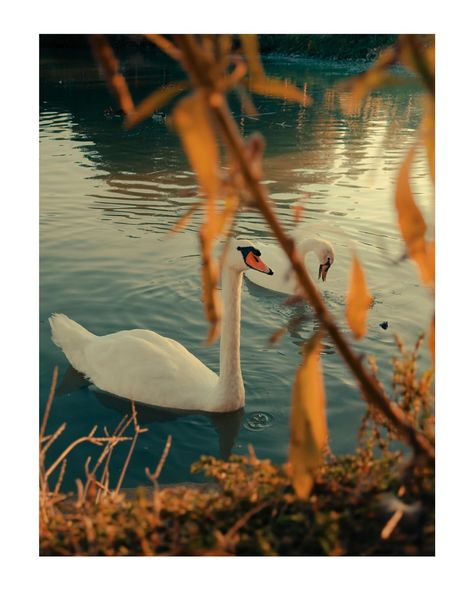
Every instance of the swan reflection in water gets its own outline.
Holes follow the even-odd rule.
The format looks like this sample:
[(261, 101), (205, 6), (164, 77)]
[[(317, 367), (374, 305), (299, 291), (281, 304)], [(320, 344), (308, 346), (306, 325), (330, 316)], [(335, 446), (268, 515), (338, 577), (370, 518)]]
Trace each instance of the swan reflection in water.
[[(220, 457), (225, 461), (229, 457), (240, 430), (245, 413), (244, 408), (229, 412), (208, 412), (175, 410), (151, 406), (140, 403), (135, 403), (138, 424), (143, 427), (155, 423), (167, 423), (191, 415), (198, 415), (207, 417), (213, 426), (218, 436), (219, 450)], [(70, 365), (69, 365), (56, 392), (56, 396), (63, 396), (94, 385)], [(99, 390), (94, 387), (92, 391), (100, 404), (107, 408), (111, 409), (124, 416), (130, 413), (130, 400)]]

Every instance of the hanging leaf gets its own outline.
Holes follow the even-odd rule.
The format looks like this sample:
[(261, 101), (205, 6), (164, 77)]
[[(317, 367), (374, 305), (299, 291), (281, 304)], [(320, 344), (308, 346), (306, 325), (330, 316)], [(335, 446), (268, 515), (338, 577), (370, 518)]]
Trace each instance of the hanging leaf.
[(435, 364), (435, 317), (433, 314), (432, 322), (431, 320), (430, 327), (429, 338), (428, 343), (432, 358), (433, 366), (434, 368)]
[(173, 119), (189, 160), (197, 176), (200, 185), (207, 198), (205, 205), (205, 219), (200, 231), (202, 262), (202, 279), (204, 306), (207, 318), (210, 324), (208, 342), (212, 342), (218, 336), (220, 317), (220, 303), (217, 290), (218, 272), (218, 267), (213, 258), (213, 246), (222, 226), (216, 206), (216, 199), (220, 183), (218, 174), (219, 156), (217, 141), (213, 130), (205, 96), (198, 91), (181, 99), (173, 112)]
[(282, 80), (271, 78), (263, 78), (261, 79), (251, 79), (248, 87), (250, 91), (267, 96), (271, 96), (301, 103), (305, 106), (313, 101), (311, 100), (313, 99), (293, 85)]
[(435, 182), (435, 114), (434, 109), (435, 107), (434, 102), (431, 97), (426, 97), (424, 101), (424, 115), (421, 127), (421, 138), (426, 151), (429, 170), (433, 183)]
[(242, 47), (247, 58), (251, 77), (257, 78), (264, 78), (265, 76), (263, 66), (261, 62), (257, 35), (251, 34), (242, 34), (240, 37)]
[(422, 214), (415, 201), (411, 190), (410, 181), (410, 170), (414, 157), (416, 145), (409, 150), (409, 151), (401, 167), (397, 182), (396, 189), (395, 204), (398, 215), (398, 221), (402, 237), (405, 242), (408, 255), (418, 266), (421, 278), (424, 283), (428, 285), (433, 285), (435, 277), (435, 247), (434, 242), (425, 242), (426, 224)]
[(112, 48), (104, 35), (94, 34), (89, 36), (90, 43), (95, 59), (102, 67), (103, 72), (109, 86), (116, 96), (121, 109), (127, 114), (134, 110), (134, 104), (125, 79), (119, 70), (119, 63), (115, 56)]
[(155, 110), (159, 109), (170, 101), (174, 97), (185, 89), (188, 88), (189, 84), (183, 81), (183, 82), (174, 83), (159, 89), (149, 95), (138, 105), (134, 111), (128, 113), (125, 122), (125, 128), (129, 129), (152, 115)]
[(190, 207), (185, 213), (173, 226), (169, 232), (171, 233), (178, 232), (185, 228), (191, 218), (198, 209), (202, 206), (202, 202), (197, 202)]
[(218, 170), (219, 166), (219, 153), (216, 138), (212, 126), (209, 112), (204, 95), (198, 91), (181, 99), (173, 112), (173, 119), (189, 160), (197, 176), (203, 190), (212, 200), (216, 197), (219, 184)]
[(346, 318), (353, 334), (356, 339), (360, 339), (366, 334), (367, 328), (367, 322), (368, 310), (373, 300), (367, 286), (363, 269), (355, 253), (353, 259), (346, 304)]
[(383, 85), (390, 84), (399, 85), (402, 79), (394, 76), (388, 69), (397, 60), (397, 50), (395, 46), (391, 46), (380, 53), (379, 57), (368, 70), (339, 84), (338, 88), (340, 92), (339, 99), (342, 111), (347, 115), (354, 115), (359, 112), (361, 103), (365, 96), (373, 90)]
[(207, 319), (210, 325), (208, 333), (207, 342), (210, 344), (216, 339), (219, 333), (221, 310), (220, 301), (217, 290), (218, 274), (218, 267), (212, 256), (212, 249), (215, 233), (212, 222), (209, 222), (210, 214), (208, 211), (208, 219), (202, 226), (199, 234), (201, 243), (202, 267), (202, 281), (204, 305)]
[(326, 419), (326, 410), (324, 384), (320, 361), (321, 344), (319, 338), (306, 348), (303, 361), (297, 372), (293, 392), (291, 419), (291, 434), (289, 456), (292, 474), (293, 486), (298, 496), (303, 499), (307, 498), (311, 491), (316, 471), (322, 462), (328, 439)]
[(145, 34), (144, 36), (148, 39), (173, 59), (179, 61), (181, 58), (181, 51), (170, 41), (162, 35), (156, 34)]
[(292, 84), (282, 80), (267, 77), (264, 71), (261, 61), (257, 35), (240, 35), (242, 47), (247, 58), (249, 69), (249, 75), (248, 89), (253, 92), (267, 96), (271, 96), (301, 103), (305, 105), (311, 104), (312, 100), (306, 93), (301, 91)]

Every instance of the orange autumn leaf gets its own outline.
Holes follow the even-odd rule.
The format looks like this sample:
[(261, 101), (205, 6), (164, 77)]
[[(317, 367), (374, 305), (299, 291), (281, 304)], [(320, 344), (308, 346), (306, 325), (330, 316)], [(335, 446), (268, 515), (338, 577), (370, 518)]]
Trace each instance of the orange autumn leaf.
[(187, 156), (197, 176), (202, 189), (211, 199), (215, 198), (218, 190), (219, 182), (218, 170), (219, 166), (219, 153), (216, 138), (212, 126), (209, 112), (204, 95), (198, 91), (181, 99), (173, 112), (173, 119), (182, 142)]
[(267, 77), (264, 71), (261, 61), (257, 35), (244, 34), (240, 36), (242, 47), (247, 58), (250, 76), (248, 86), (249, 90), (258, 94), (286, 99), (292, 101), (299, 102), (306, 105), (312, 102), (311, 98), (292, 84), (282, 80)]
[(241, 34), (240, 37), (242, 47), (247, 58), (251, 77), (260, 78), (264, 78), (265, 76), (264, 70), (260, 58), (259, 48), (257, 35), (251, 34)]
[(372, 302), (372, 297), (367, 287), (364, 272), (359, 260), (355, 254), (353, 259), (346, 304), (346, 318), (353, 334), (356, 339), (360, 339), (366, 334), (367, 328), (367, 323), (368, 309)]
[(430, 97), (426, 97), (424, 103), (424, 115), (421, 127), (421, 137), (426, 153), (431, 178), (434, 184), (435, 178), (435, 123), (434, 102)]
[(293, 392), (291, 419), (291, 432), (289, 456), (293, 485), (297, 495), (303, 499), (307, 498), (311, 491), (315, 473), (322, 462), (328, 439), (326, 419), (326, 409), (324, 383), (320, 360), (321, 345), (319, 341), (307, 349), (302, 363), (297, 372)]
[(211, 342), (218, 336), (220, 319), (220, 302), (217, 290), (218, 274), (218, 267), (213, 258), (213, 247), (222, 225), (216, 206), (216, 201), (220, 183), (218, 171), (219, 167), (219, 154), (217, 142), (212, 125), (205, 95), (197, 91), (181, 99), (173, 112), (173, 119), (189, 160), (197, 176), (200, 185), (207, 198), (205, 205), (205, 219), (200, 231), (200, 235), (202, 262), (202, 277), (203, 297), (206, 316), (210, 324), (207, 342)]
[(134, 104), (126, 81), (124, 77), (120, 72), (120, 66), (112, 48), (104, 35), (98, 34), (92, 34), (89, 38), (92, 50), (96, 60), (101, 66), (105, 77), (109, 86), (115, 95), (119, 103), (120, 107), (125, 113), (131, 113), (134, 109)]
[(434, 314), (431, 322), (430, 325), (430, 330), (428, 343), (432, 358), (433, 366), (434, 368), (435, 364), (435, 317)]
[(410, 149), (401, 167), (396, 186), (395, 204), (398, 216), (398, 221), (401, 235), (405, 242), (408, 256), (417, 264), (422, 281), (428, 285), (433, 285), (435, 273), (435, 247), (434, 242), (425, 242), (426, 224), (424, 218), (414, 199), (410, 184), (410, 171), (415, 152), (416, 145)]
[(312, 102), (311, 98), (292, 84), (285, 81), (273, 78), (264, 77), (255, 79), (251, 78), (249, 82), (249, 90), (258, 94), (280, 98), (300, 103), (306, 105)]
[(178, 232), (185, 228), (191, 218), (198, 209), (202, 206), (202, 202), (197, 202), (190, 207), (179, 219), (173, 226), (169, 232), (172, 233)]
[(361, 103), (365, 96), (373, 90), (385, 84), (394, 82), (394, 77), (387, 68), (394, 63), (396, 56), (396, 49), (392, 46), (383, 51), (370, 69), (338, 85), (341, 92), (339, 96), (339, 100), (343, 113), (347, 115), (354, 115), (358, 113)]
[(127, 114), (125, 125), (126, 129), (129, 129), (152, 115), (155, 110), (159, 109), (167, 103), (174, 97), (190, 85), (186, 82), (181, 82), (168, 85), (155, 91), (149, 95), (137, 106), (135, 110)]

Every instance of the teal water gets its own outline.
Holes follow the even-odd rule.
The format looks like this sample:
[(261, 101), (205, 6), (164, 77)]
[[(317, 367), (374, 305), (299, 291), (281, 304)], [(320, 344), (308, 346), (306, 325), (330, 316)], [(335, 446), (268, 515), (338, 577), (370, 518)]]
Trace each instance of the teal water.
[[(48, 317), (52, 312), (63, 312), (97, 334), (138, 327), (155, 330), (182, 343), (216, 372), (219, 366), (218, 344), (204, 345), (207, 329), (200, 293), (200, 262), (196, 232), (200, 218), (192, 219), (185, 231), (170, 237), (169, 230), (197, 198), (196, 179), (184, 157), (176, 135), (163, 123), (151, 120), (126, 133), (118, 118), (105, 119), (103, 109), (113, 102), (88, 55), (64, 55), (60, 57), (41, 57), (40, 155), (40, 410), (44, 409), (53, 369), (57, 365), (62, 376), (68, 367), (62, 352), (51, 342)], [(358, 351), (376, 356), (382, 382), (391, 389), (391, 358), (397, 352), (393, 337), (396, 332), (411, 346), (428, 325), (434, 306), (410, 262), (396, 263), (403, 251), (392, 203), (397, 172), (406, 151), (415, 138), (421, 114), (421, 90), (413, 81), (372, 94), (358, 117), (342, 115), (334, 90), (335, 83), (363, 69), (363, 64), (276, 59), (265, 64), (268, 72), (296, 83), (315, 100), (309, 108), (273, 99), (255, 98), (261, 116), (258, 122), (241, 116), (237, 102), (231, 104), (244, 135), (260, 129), (266, 139), (265, 179), (278, 216), (288, 229), (295, 225), (291, 204), (298, 198), (304, 206), (302, 222), (315, 223), (336, 248), (336, 260), (321, 288), (330, 309), (348, 336), (343, 309), (353, 248), (362, 260), (375, 301), (370, 313), (367, 338), (355, 345)], [(156, 466), (168, 435), (174, 439), (161, 479), (163, 483), (197, 480), (201, 477), (190, 474), (190, 465), (203, 454), (245, 453), (252, 443), (258, 456), (284, 463), (287, 459), (292, 381), (300, 359), (300, 346), (318, 324), (310, 319), (284, 336), (276, 345), (269, 345), (269, 335), (302, 312), (301, 305), (287, 306), (281, 297), (244, 284), (242, 303), (241, 359), (246, 391), (246, 406), (242, 413), (215, 418), (204, 414), (141, 413), (141, 422), (150, 430), (140, 437), (123, 485), (147, 484), (144, 468)], [(328, 341), (323, 353), (331, 450), (336, 453), (352, 452), (365, 405), (348, 370)], [(67, 430), (52, 449), (53, 455), (97, 424), (101, 435), (105, 425), (111, 432), (130, 407), (120, 399), (85, 388), (55, 397), (48, 432), (67, 421)], [(156, 86), (181, 77), (167, 64), (154, 65), (137, 55), (123, 62), (134, 97), (144, 96)], [(418, 155), (413, 176), (417, 198), (431, 225), (433, 196), (424, 156)], [(275, 242), (257, 212), (240, 212), (235, 229), (240, 236)], [(88, 455), (95, 457), (101, 450), (85, 444), (70, 455), (64, 483), (66, 489), (74, 488), (74, 479), (84, 477), (84, 463)], [(116, 448), (111, 463), (112, 480), (117, 477), (129, 448)], [(425, 369), (430, 364), (427, 350), (422, 348), (420, 366)], [(385, 320), (390, 324), (386, 332), (378, 325)]]

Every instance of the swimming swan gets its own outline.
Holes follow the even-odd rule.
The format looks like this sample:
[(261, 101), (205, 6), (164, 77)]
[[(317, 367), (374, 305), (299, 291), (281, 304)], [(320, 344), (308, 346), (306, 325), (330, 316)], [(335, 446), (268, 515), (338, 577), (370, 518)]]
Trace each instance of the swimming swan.
[[(252, 271), (246, 274), (247, 279), (258, 286), (281, 293), (292, 295), (296, 293), (298, 288), (298, 283), (287, 256), (280, 246), (255, 243), (255, 246), (265, 252), (265, 259), (273, 270), (275, 275), (272, 277), (261, 276)], [(335, 258), (334, 248), (330, 242), (314, 235), (310, 236), (305, 233), (295, 236), (295, 243), (300, 256), (302, 257), (308, 271), (315, 282), (317, 269), (317, 279), (321, 279), (325, 281), (329, 269), (333, 263)], [(304, 261), (308, 253), (315, 253), (318, 261), (319, 267), (314, 270)]]
[(244, 406), (245, 393), (240, 365), (240, 309), (242, 278), (243, 272), (250, 268), (272, 276), (272, 271), (260, 258), (260, 251), (248, 241), (233, 241), (228, 250), (222, 270), (222, 296), (223, 306), (220, 348), (220, 375), (216, 374), (178, 342), (149, 330), (139, 329), (126, 330), (102, 336), (95, 335), (63, 314), (53, 314), (49, 319), (52, 331), (52, 341), (62, 349), (73, 368), (87, 376), (96, 387), (119, 396), (145, 404), (176, 409), (220, 412), (237, 410)]

